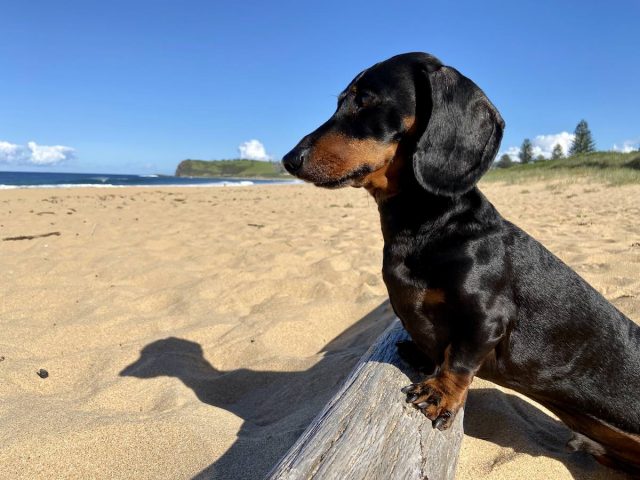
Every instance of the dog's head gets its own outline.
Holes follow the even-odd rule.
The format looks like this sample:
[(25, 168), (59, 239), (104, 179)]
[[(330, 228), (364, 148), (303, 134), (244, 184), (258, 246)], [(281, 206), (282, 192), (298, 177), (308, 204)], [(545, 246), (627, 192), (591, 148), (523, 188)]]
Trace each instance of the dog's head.
[(490, 166), (497, 152), (505, 125), (500, 114), (478, 86), (454, 69), (443, 65), (437, 58), (424, 53), (408, 53), (393, 57), (360, 73), (339, 96), (337, 110), (327, 122), (301, 140), (299, 144), (283, 158), (284, 167), (297, 177), (323, 187), (359, 186), (385, 188), (391, 175), (396, 174), (399, 168), (405, 170), (412, 165), (413, 174), (420, 185), (430, 193), (448, 196), (458, 196), (470, 190)]

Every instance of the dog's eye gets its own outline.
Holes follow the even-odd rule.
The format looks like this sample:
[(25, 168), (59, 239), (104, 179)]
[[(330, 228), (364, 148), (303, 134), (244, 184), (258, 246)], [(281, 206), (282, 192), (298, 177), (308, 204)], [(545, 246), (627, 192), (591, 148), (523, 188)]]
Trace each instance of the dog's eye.
[(376, 96), (369, 92), (359, 92), (355, 98), (355, 102), (357, 106), (362, 108), (367, 107), (373, 105), (376, 101)]

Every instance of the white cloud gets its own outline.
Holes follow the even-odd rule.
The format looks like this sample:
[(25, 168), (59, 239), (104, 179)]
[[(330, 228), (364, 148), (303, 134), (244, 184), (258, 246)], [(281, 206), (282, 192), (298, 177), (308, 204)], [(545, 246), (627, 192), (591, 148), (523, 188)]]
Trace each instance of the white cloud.
[(505, 153), (510, 156), (513, 161), (519, 161), (519, 157), (518, 156), (520, 151), (520, 147), (508, 147), (510, 148), (506, 151), (501, 153), (498, 157)]
[(73, 148), (60, 145), (51, 146), (39, 145), (32, 141), (28, 143), (28, 147), (31, 153), (30, 158), (31, 163), (38, 165), (54, 165), (71, 158), (75, 152)]
[[(559, 144), (562, 148), (564, 155), (567, 155), (570, 147), (576, 135), (564, 131), (556, 134), (539, 135), (531, 140), (534, 159), (540, 155), (543, 155), (546, 159), (550, 158), (555, 145)], [(512, 146), (500, 154), (501, 155), (506, 153), (515, 161), (519, 161), (520, 147)]]
[(0, 163), (15, 164), (23, 163), (25, 155), (25, 150), (22, 146), (5, 141), (0, 141)]
[(240, 158), (253, 160), (268, 161), (273, 158), (269, 155), (268, 155), (263, 144), (257, 139), (253, 139), (248, 141), (244, 142), (238, 147)]
[(559, 144), (562, 148), (564, 155), (568, 154), (570, 146), (575, 138), (575, 135), (564, 131), (557, 134), (543, 135), (538, 135), (532, 141), (534, 152), (534, 156), (537, 156), (541, 154), (546, 158), (550, 158), (555, 145)]
[(75, 150), (70, 147), (59, 145), (50, 146), (40, 145), (33, 141), (28, 142), (26, 146), (15, 144), (5, 141), (0, 141), (0, 164), (21, 165), (52, 166), (75, 157)]
[(640, 149), (640, 141), (636, 140), (624, 140), (621, 145), (615, 144), (613, 146), (613, 150), (618, 151), (623, 153), (627, 153), (638, 150)]

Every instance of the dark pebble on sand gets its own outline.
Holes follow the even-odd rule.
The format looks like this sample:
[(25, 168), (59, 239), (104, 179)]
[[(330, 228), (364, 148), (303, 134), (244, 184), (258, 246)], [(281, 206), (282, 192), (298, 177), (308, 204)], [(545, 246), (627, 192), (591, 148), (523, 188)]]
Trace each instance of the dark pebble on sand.
[(49, 375), (48, 371), (44, 369), (41, 369), (36, 372), (39, 377), (43, 379), (47, 378)]
[(0, 362), (4, 361), (5, 360), (5, 356), (0, 356)]

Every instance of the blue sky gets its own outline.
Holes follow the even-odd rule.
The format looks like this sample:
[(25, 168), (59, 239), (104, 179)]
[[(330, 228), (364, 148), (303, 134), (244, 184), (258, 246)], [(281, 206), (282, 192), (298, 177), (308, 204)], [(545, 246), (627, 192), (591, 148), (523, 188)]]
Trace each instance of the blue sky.
[[(257, 1), (69, 1), (31, 0), (27, 2), (2, 2), (0, 37), (0, 169), (124, 173), (171, 173), (182, 158), (237, 158), (240, 144), (257, 139), (275, 160), (334, 111), (337, 94), (357, 72), (376, 62), (404, 51), (428, 51), (463, 72), (483, 88), (507, 122), (501, 153), (518, 146), (528, 136), (544, 154), (549, 143), (566, 138), (581, 118), (588, 120), (599, 150), (637, 146), (640, 141), (640, 64), (638, 30), (640, 7), (639, 1), (459, 1), (383, 2), (374, 0), (353, 2)], [(248, 151), (260, 157), (260, 147)]]

